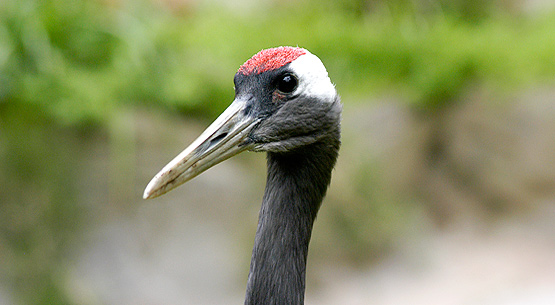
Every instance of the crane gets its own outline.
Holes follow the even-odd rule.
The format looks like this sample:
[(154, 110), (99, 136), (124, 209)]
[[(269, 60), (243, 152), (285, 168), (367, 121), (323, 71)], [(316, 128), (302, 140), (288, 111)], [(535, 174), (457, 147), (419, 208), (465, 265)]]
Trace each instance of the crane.
[(279, 47), (262, 50), (241, 65), (234, 78), (235, 97), (232, 103), (196, 140), (162, 169), (147, 185), (143, 198), (150, 199), (163, 194), (193, 178), (214, 165), (246, 150), (252, 151), (267, 152), (267, 180), (260, 211), (246, 289), (245, 304), (250, 305), (272, 304), (295, 305), (304, 304), (306, 259), (314, 221), (330, 183), (332, 171), (340, 149), (340, 123), (342, 107), (339, 97), (320, 59), (305, 49), (297, 47)]

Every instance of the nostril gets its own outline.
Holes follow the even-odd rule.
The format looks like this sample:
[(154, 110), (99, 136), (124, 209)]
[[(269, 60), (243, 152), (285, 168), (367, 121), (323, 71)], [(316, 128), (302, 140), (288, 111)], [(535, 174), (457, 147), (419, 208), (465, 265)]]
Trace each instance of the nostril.
[(217, 143), (228, 135), (228, 134), (229, 133), (226, 132), (222, 133), (210, 140), (211, 145), (213, 145)]

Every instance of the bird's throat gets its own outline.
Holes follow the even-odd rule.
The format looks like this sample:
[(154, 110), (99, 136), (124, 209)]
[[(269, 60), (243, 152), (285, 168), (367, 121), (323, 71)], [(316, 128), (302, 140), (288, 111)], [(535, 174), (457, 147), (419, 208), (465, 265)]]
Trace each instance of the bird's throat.
[(339, 146), (339, 138), (338, 134), (333, 139), (315, 143), (294, 151), (282, 154), (268, 153), (268, 170), (267, 183), (260, 212), (258, 227), (255, 239), (247, 288), (245, 304), (284, 304), (291, 305), (304, 303), (306, 259), (314, 221), (331, 179), (331, 173), (337, 157)]

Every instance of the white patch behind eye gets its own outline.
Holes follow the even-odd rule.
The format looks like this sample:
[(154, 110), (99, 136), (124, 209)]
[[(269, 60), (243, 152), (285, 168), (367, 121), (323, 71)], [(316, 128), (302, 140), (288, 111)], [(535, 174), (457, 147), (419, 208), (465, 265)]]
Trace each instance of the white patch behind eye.
[(327, 70), (319, 58), (307, 51), (307, 53), (299, 57), (288, 65), (292, 71), (298, 78), (298, 86), (294, 93), (295, 95), (300, 94), (318, 98), (319, 100), (333, 102), (337, 93), (334, 86), (328, 76)]

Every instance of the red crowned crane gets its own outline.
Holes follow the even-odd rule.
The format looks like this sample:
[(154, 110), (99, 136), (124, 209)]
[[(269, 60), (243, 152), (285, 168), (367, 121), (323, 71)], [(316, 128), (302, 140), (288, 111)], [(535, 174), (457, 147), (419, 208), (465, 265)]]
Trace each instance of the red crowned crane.
[(241, 65), (234, 78), (235, 90), (235, 99), (227, 109), (187, 148), (162, 169), (150, 182), (144, 191), (144, 199), (153, 198), (163, 194), (198, 175), (212, 166), (246, 150), (267, 152), (267, 181), (260, 212), (248, 279), (245, 304), (268, 305), (291, 305), (304, 303), (306, 260), (313, 224), (329, 184), (340, 146), (340, 118), (342, 108), (339, 97), (320, 58), (299, 47), (278, 47), (261, 51)]

